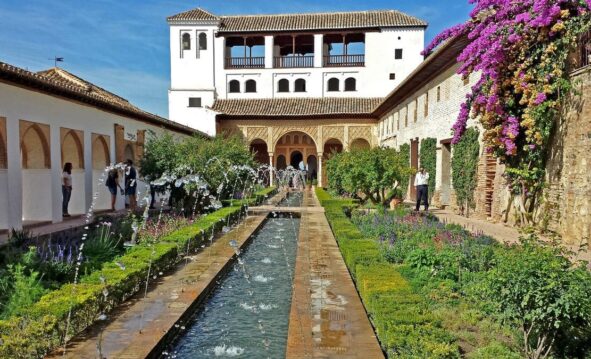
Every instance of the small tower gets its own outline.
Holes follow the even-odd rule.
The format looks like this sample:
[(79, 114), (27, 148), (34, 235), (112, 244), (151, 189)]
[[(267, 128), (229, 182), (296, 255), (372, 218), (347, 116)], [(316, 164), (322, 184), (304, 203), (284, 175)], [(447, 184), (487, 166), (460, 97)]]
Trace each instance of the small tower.
[(198, 8), (167, 18), (170, 28), (171, 82), (169, 92), (169, 119), (173, 121), (187, 125), (212, 135), (215, 135), (215, 114), (207, 108), (212, 106), (216, 97), (215, 82), (215, 35), (219, 27), (220, 18), (202, 9)]

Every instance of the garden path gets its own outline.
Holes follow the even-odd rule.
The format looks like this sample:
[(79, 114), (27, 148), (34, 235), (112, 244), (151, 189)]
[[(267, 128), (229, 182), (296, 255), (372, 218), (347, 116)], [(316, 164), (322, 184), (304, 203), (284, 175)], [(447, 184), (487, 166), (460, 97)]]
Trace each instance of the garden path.
[(367, 358), (378, 359), (384, 356), (351, 277), (348, 271), (330, 227), (321, 207), (313, 191), (305, 191), (302, 207), (297, 209), (301, 214), (301, 220), (298, 244), (288, 335), (287, 359), (323, 358)]

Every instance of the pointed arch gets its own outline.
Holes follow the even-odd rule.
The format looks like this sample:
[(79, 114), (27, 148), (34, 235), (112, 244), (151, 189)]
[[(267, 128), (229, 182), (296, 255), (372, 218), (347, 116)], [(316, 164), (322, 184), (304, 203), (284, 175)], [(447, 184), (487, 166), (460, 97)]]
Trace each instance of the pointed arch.
[(92, 152), (92, 165), (93, 169), (98, 170), (103, 170), (110, 165), (110, 155), (109, 146), (107, 138), (103, 135), (93, 135)]
[(124, 159), (122, 160), (126, 161), (129, 159), (130, 159), (135, 162), (136, 162), (135, 153), (135, 151), (131, 143), (127, 143), (127, 144), (124, 149)]
[(77, 131), (69, 129), (62, 128), (61, 131), (62, 138), (61, 145), (61, 152), (62, 166), (68, 162), (72, 163), (74, 169), (84, 169), (84, 155), (82, 134)]
[[(46, 126), (46, 131), (44, 131), (39, 124), (32, 124), (21, 121), (21, 158), (22, 168), (27, 169), (47, 169), (51, 168), (50, 151), (48, 137), (45, 132), (49, 132), (49, 126)], [(22, 131), (23, 124), (26, 130)]]

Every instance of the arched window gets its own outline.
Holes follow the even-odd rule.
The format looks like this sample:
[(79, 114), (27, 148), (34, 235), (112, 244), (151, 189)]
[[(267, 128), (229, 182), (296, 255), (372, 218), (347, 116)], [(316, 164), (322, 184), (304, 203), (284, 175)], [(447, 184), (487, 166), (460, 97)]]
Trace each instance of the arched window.
[(339, 91), (340, 83), (339, 79), (335, 78), (332, 78), (328, 80), (328, 91), (331, 92), (337, 92)]
[(286, 79), (280, 79), (278, 83), (278, 91), (276, 92), (282, 92), (284, 93), (289, 92), (289, 81)]
[(182, 36), (182, 49), (185, 50), (190, 50), (191, 48), (191, 37), (189, 33), (184, 33)]
[(237, 80), (231, 80), (229, 83), (229, 92), (232, 93), (240, 93), (240, 82)]
[(199, 34), (199, 49), (202, 50), (207, 50), (207, 34), (202, 32), (202, 33)]
[(356, 91), (356, 79), (354, 78), (347, 78), (345, 81), (345, 91)]
[(297, 79), (295, 82), (295, 87), (294, 92), (306, 92), (306, 81), (303, 79)]
[(256, 93), (257, 91), (257, 85), (255, 80), (247, 80), (245, 84), (245, 92), (248, 93)]

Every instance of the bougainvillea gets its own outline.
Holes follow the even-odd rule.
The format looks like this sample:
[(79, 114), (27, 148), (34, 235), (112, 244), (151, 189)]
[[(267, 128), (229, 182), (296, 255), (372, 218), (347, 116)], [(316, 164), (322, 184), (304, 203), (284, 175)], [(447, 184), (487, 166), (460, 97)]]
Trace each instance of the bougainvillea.
[[(428, 53), (443, 42), (456, 36), (468, 36), (468, 44), (458, 57), (460, 65), (458, 72), (466, 77), (473, 73), (479, 73), (479, 80), (474, 84), (461, 107), (459, 116), (452, 130), (454, 134), (453, 143), (457, 143), (464, 134), (469, 117), (478, 118), (484, 129), (483, 139), (488, 152), (496, 155), (507, 167), (506, 176), (515, 194), (520, 195), (522, 212), (531, 213), (535, 205), (535, 199), (542, 189), (546, 153), (554, 122), (564, 96), (571, 88), (567, 69), (568, 57), (577, 43), (578, 36), (589, 28), (591, 0), (469, 0), (475, 5), (469, 20), (439, 34), (424, 52)], [(523, 220), (529, 222), (532, 218), (524, 215)]]

